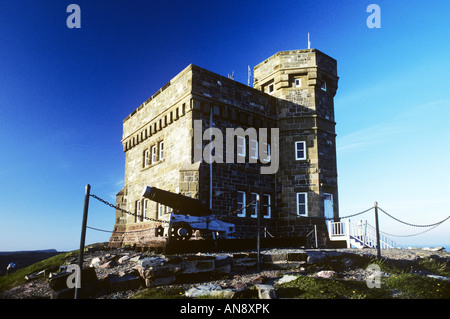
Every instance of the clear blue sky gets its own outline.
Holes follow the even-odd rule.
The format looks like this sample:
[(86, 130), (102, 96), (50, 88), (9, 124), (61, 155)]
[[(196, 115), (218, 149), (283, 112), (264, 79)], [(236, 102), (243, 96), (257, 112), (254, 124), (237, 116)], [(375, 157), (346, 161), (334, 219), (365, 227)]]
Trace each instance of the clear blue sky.
[[(449, 216), (450, 170), (450, 93), (448, 75), (450, 71), (450, 2), (443, 0), (423, 1), (335, 0), (309, 1), (125, 1), (75, 0), (69, 1), (1, 0), (0, 8), (0, 250), (48, 249), (73, 250), (79, 247), (85, 184), (91, 184), (93, 193), (112, 202), (123, 184), (125, 158), (121, 143), (123, 119), (191, 62), (225, 76), (234, 72), (236, 80), (247, 84), (247, 65), (253, 66), (279, 51), (307, 48), (307, 32), (311, 33), (312, 46), (335, 58), (338, 62), (340, 80), (335, 102), (338, 160), (340, 215), (344, 216), (370, 208), (376, 200), (382, 208), (399, 219), (415, 224), (431, 224)], [(404, 245), (449, 245), (450, 221), (435, 229), (420, 236), (393, 239)], [(112, 231), (116, 211), (91, 198), (88, 226)], [(427, 229), (409, 227), (380, 214), (381, 230), (396, 235), (411, 235)], [(73, 2), (81, 7), (81, 29), (68, 29), (66, 7)], [(381, 29), (368, 29), (366, 7), (373, 2), (381, 7)], [(110, 234), (88, 230), (86, 244), (108, 240)], [(359, 216), (373, 224), (373, 214)]]

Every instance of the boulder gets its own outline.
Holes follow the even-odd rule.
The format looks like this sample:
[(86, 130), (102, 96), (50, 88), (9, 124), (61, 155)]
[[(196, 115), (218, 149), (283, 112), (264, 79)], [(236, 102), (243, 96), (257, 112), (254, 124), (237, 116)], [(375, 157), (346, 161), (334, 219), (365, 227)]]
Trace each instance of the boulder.
[(221, 256), (216, 256), (214, 263), (214, 272), (223, 274), (231, 272), (233, 260), (231, 256), (225, 255), (219, 255)]
[(175, 265), (168, 264), (164, 265), (151, 267), (145, 267), (137, 266), (133, 269), (135, 269), (140, 272), (139, 273), (142, 278), (146, 280), (147, 279), (159, 277), (163, 277), (170, 276), (174, 275), (183, 270), (182, 265)]
[(206, 272), (210, 272), (214, 271), (215, 267), (215, 262), (216, 258), (213, 256), (196, 255), (192, 255), (190, 256), (186, 256), (183, 261), (184, 268), (183, 273), (186, 274)]
[(324, 278), (328, 279), (335, 278), (337, 277), (337, 273), (335, 271), (329, 270), (322, 270), (324, 271), (320, 271), (314, 275), (319, 278)]
[[(69, 272), (66, 271), (59, 273), (49, 279), (49, 286), (52, 290), (57, 291), (67, 288), (67, 280), (70, 275), (72, 275), (72, 272)], [(92, 282), (96, 282), (97, 280), (95, 269), (91, 268), (83, 268), (81, 274), (81, 286)]]
[(172, 275), (173, 276), (159, 277), (153, 277), (147, 278), (145, 279), (145, 283), (146, 287), (151, 287), (162, 286), (171, 284), (176, 280), (176, 276)]
[(279, 279), (276, 283), (278, 284), (282, 284), (288, 282), (296, 280), (298, 277), (299, 276), (289, 275), (284, 275), (283, 277)]
[[(216, 296), (216, 298), (219, 294), (223, 294), (223, 290), (221, 286), (210, 283), (209, 283), (207, 284), (206, 284), (191, 288), (185, 292), (185, 296), (189, 298), (195, 298), (201, 296), (212, 295), (212, 294)], [(230, 291), (232, 290), (226, 289)], [(230, 295), (230, 293), (226, 294)]]
[(134, 256), (130, 256), (130, 257), (129, 261), (132, 262), (137, 262), (142, 259), (145, 258), (140, 254), (138, 254)]
[(140, 288), (143, 283), (142, 277), (129, 275), (120, 276), (112, 275), (108, 275), (105, 279), (108, 285), (109, 290), (113, 292), (124, 291), (129, 290), (136, 289)]
[(92, 259), (90, 263), (90, 267), (98, 268), (101, 264), (103, 260), (103, 258), (97, 257), (96, 257)]
[(148, 257), (141, 259), (138, 260), (137, 263), (139, 266), (144, 267), (148, 267), (161, 266), (165, 264), (166, 263), (166, 259), (161, 257), (156, 257)]
[(255, 253), (235, 253), (237, 254), (233, 254), (233, 270), (238, 271), (245, 271), (256, 267), (257, 263), (257, 254)]
[(274, 287), (272, 285), (262, 284), (256, 284), (255, 286), (258, 292), (258, 298), (261, 299), (276, 299), (276, 295)]
[(312, 252), (308, 252), (307, 263), (308, 264), (314, 264), (322, 262), (327, 258), (326, 254), (324, 252), (316, 251), (310, 251)]
[[(69, 288), (67, 284), (67, 279), (74, 273), (65, 271), (51, 277), (49, 280), (49, 286), (52, 290), (52, 299), (74, 299), (75, 288)], [(96, 286), (98, 282), (96, 274), (95, 269), (91, 267), (87, 268), (83, 268), (81, 272), (81, 286), (78, 297), (81, 299), (87, 299), (92, 297), (95, 293)]]
[(132, 258), (128, 255), (125, 255), (123, 256), (118, 259), (118, 263), (121, 264), (125, 263), (131, 259)]

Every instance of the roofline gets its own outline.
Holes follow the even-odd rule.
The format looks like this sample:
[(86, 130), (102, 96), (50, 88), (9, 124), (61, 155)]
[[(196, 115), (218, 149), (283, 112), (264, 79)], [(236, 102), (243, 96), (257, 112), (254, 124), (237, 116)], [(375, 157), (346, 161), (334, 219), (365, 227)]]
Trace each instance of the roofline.
[(275, 58), (281, 55), (291, 54), (308, 53), (318, 53), (327, 57), (335, 61), (337, 61), (335, 59), (328, 55), (317, 49), (313, 48), (314, 49), (308, 49), (292, 50), (280, 51), (271, 56), (265, 60), (261, 62), (254, 67), (254, 69), (256, 69), (262, 65)]

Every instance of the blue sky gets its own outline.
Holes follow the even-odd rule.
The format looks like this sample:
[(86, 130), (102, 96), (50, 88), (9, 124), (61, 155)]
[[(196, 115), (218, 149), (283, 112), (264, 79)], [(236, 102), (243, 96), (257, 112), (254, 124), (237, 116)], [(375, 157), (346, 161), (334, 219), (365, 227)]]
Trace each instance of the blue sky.
[[(247, 83), (247, 67), (255, 65), (279, 51), (307, 48), (307, 32), (311, 34), (311, 45), (336, 59), (340, 78), (335, 104), (338, 159), (340, 215), (345, 216), (371, 207), (376, 200), (385, 211), (411, 224), (432, 224), (449, 216), (450, 164), (450, 95), (448, 75), (450, 71), (450, 3), (445, 0), (423, 1), (333, 0), (311, 1), (112, 1), (96, 0), (48, 1), (2, 0), (0, 4), (0, 200), (0, 250), (48, 249), (73, 250), (79, 247), (85, 184), (90, 184), (94, 194), (112, 202), (123, 184), (125, 158), (121, 144), (123, 119), (191, 62), (225, 76), (234, 72), (236, 81)], [(450, 221), (420, 236), (391, 238), (405, 246), (450, 244)], [(112, 231), (115, 211), (91, 198), (88, 226)], [(380, 213), (380, 230), (395, 235), (412, 235), (428, 229), (403, 225)], [(81, 29), (68, 29), (66, 7), (73, 2), (81, 7)], [(381, 7), (381, 29), (368, 29), (366, 7), (373, 2)], [(88, 230), (86, 244), (109, 240), (109, 233)], [(359, 216), (373, 224), (373, 213)]]

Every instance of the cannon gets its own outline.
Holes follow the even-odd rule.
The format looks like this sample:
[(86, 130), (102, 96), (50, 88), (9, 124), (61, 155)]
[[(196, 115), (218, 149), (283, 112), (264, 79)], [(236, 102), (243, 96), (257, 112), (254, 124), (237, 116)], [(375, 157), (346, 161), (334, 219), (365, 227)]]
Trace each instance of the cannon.
[(163, 221), (162, 226), (157, 227), (155, 231), (156, 237), (160, 236), (169, 237), (169, 240), (189, 240), (195, 231), (200, 231), (202, 235), (211, 234), (213, 239), (220, 238), (232, 238), (235, 231), (235, 225), (231, 223), (225, 222), (220, 220), (213, 215), (211, 210), (203, 204), (200, 200), (156, 188), (157, 187), (146, 187), (144, 188), (143, 197), (172, 208), (174, 212), (163, 215), (161, 219)]

